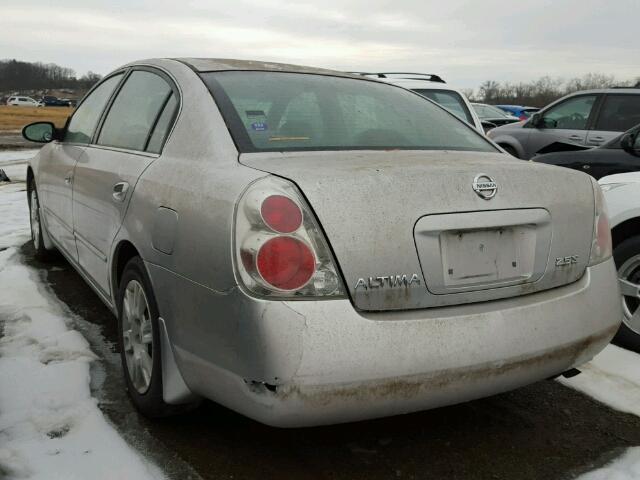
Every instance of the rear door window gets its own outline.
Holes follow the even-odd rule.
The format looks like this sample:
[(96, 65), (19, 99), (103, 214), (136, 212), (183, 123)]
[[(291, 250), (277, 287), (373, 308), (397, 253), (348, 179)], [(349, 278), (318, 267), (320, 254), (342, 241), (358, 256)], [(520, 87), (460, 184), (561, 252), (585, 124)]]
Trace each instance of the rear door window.
[(149, 71), (140, 70), (132, 72), (116, 97), (107, 115), (97, 140), (97, 144), (105, 146), (141, 151), (145, 151), (161, 112), (172, 94), (172, 88), (162, 77)]
[(89, 144), (105, 106), (119, 82), (122, 78), (123, 74), (117, 74), (107, 79), (92, 91), (75, 112), (69, 123), (64, 140), (65, 142), (85, 144)]
[(146, 151), (153, 153), (160, 153), (173, 123), (178, 104), (176, 96), (171, 94), (165, 105), (161, 114), (155, 126), (147, 147)]
[(631, 95), (615, 94), (606, 96), (594, 128), (594, 130), (620, 132), (625, 131), (640, 123), (640, 95)]

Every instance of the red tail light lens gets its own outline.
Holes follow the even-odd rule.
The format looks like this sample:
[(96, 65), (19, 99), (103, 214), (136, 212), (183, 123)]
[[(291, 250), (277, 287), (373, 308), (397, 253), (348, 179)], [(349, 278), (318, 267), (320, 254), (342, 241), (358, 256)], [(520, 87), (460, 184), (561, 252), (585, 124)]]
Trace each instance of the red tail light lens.
[(301, 209), (294, 201), (287, 197), (280, 195), (271, 195), (264, 200), (261, 206), (261, 214), (264, 221), (270, 228), (279, 233), (291, 233), (297, 230), (302, 224), (303, 217)]
[(314, 255), (309, 246), (297, 239), (290, 237), (275, 237), (263, 244), (260, 248), (257, 255), (257, 269), (264, 280), (269, 284), (281, 290), (296, 290), (307, 284), (315, 272), (316, 261)]

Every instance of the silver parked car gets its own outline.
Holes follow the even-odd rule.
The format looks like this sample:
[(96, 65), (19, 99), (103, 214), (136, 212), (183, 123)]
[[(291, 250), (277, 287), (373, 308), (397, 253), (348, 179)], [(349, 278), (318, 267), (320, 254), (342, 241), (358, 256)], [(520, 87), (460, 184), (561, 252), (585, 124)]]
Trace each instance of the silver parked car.
[(555, 147), (556, 144), (572, 144), (589, 147), (599, 146), (615, 138), (625, 131), (640, 123), (640, 88), (617, 88), (582, 91), (567, 95), (534, 114), (525, 122), (505, 125), (492, 130), (488, 136), (508, 152), (521, 159), (531, 159), (534, 155), (564, 149)]
[(206, 397), (269, 425), (292, 426), (334, 423), (410, 412), (485, 396), (557, 375), (594, 357), (616, 333), (622, 316), (606, 212), (598, 185), (583, 173), (513, 160), (464, 121), (414, 92), (383, 82), (337, 72), (279, 64), (228, 60), (164, 59), (132, 63), (108, 75), (84, 98), (62, 131), (44, 122), (24, 127), (25, 138), (48, 143), (31, 162), (27, 174), (34, 248), (40, 258), (54, 247), (61, 251), (117, 316), (124, 373), (132, 401), (147, 416), (165, 415)]

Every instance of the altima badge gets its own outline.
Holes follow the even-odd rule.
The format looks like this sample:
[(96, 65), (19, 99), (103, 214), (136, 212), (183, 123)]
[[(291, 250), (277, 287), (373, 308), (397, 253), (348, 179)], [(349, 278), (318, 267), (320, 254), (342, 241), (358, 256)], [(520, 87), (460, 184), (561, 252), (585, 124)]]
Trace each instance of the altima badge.
[(386, 276), (368, 277), (368, 279), (363, 278), (359, 278), (354, 288), (355, 291), (360, 287), (366, 290), (387, 287), (397, 287), (401, 286), (408, 287), (415, 283), (418, 285), (420, 284), (420, 277), (415, 273), (410, 276), (408, 275), (396, 275)]
[(489, 200), (495, 196), (498, 188), (496, 182), (492, 178), (485, 174), (480, 173), (476, 176), (473, 181), (472, 187), (476, 194), (485, 200)]

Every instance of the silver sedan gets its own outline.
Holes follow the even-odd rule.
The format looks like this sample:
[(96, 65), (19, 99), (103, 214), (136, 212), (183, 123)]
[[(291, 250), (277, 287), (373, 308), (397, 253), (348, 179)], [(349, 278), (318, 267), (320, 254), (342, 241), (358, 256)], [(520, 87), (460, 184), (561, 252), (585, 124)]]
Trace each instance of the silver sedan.
[(622, 316), (606, 212), (599, 187), (585, 174), (512, 159), (471, 127), (431, 101), (400, 87), (333, 71), (260, 62), (202, 59), (158, 59), (131, 63), (111, 73), (90, 91), (61, 130), (45, 122), (27, 125), (22, 133), (30, 140), (47, 143), (28, 166), (28, 185), (33, 241), (37, 255), (44, 260), (54, 248), (62, 252), (117, 317), (123, 369), (131, 400), (142, 413), (156, 417), (180, 411), (206, 397), (262, 422), (279, 426), (326, 424), (405, 413), (482, 397), (560, 374), (594, 357), (616, 333)]

